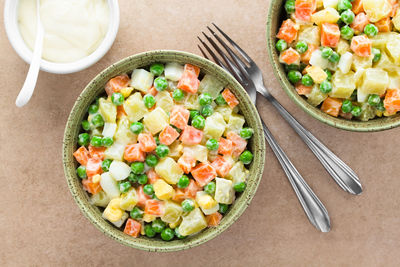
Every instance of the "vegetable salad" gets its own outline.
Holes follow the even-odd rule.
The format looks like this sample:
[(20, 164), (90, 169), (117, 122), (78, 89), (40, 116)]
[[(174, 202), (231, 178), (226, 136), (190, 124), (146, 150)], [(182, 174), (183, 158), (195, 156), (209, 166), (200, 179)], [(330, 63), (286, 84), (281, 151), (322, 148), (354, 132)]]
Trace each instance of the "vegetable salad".
[(284, 6), (288, 17), (282, 24), (277, 35), (276, 49), (280, 52), (280, 62), (284, 64), (287, 74), (288, 80), (293, 83), (298, 94), (305, 96), (310, 104), (317, 106), (324, 112), (332, 116), (365, 121), (378, 117), (395, 115), (400, 109), (400, 23), (399, 0), (287, 0)]
[(80, 147), (73, 154), (80, 165), (77, 169), (77, 174), (82, 180), (83, 188), (90, 193), (90, 203), (103, 209), (103, 217), (117, 227), (123, 228), (124, 233), (134, 237), (141, 235), (154, 238), (158, 233), (162, 240), (168, 241), (176, 238), (180, 239), (199, 232), (207, 227), (216, 227), (235, 199), (235, 194), (245, 191), (248, 172), (246, 166), (252, 162), (253, 153), (246, 149), (248, 141), (253, 136), (253, 129), (245, 126), (246, 122), (243, 116), (239, 114), (238, 101), (234, 94), (212, 75), (206, 74), (199, 78), (200, 71), (198, 67), (188, 64), (166, 63), (168, 64), (154, 64), (147, 68), (134, 69), (130, 76), (125, 74), (112, 78), (105, 86), (106, 96), (98, 98), (89, 108), (87, 120), (82, 121), (83, 132), (79, 135), (77, 142)]

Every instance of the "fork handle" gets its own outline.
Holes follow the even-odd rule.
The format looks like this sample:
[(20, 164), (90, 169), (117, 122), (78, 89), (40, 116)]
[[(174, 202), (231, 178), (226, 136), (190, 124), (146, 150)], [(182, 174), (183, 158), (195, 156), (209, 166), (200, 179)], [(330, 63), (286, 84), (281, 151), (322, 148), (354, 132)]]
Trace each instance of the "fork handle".
[[(266, 95), (262, 94), (265, 97), (272, 103), (282, 116), (292, 127), (319, 160), (327, 171), (338, 185), (344, 190), (352, 194), (358, 195), (362, 193), (362, 186), (360, 181), (355, 172), (322, 143), (310, 132), (301, 125), (271, 94)], [(264, 88), (265, 92), (268, 91)]]
[(283, 169), (305, 212), (308, 218), (313, 225), (319, 230), (323, 232), (330, 232), (330, 221), (328, 213), (324, 206), (315, 194), (302, 177), (285, 153), (281, 148), (263, 121), (262, 121), (265, 137), (277, 158)]

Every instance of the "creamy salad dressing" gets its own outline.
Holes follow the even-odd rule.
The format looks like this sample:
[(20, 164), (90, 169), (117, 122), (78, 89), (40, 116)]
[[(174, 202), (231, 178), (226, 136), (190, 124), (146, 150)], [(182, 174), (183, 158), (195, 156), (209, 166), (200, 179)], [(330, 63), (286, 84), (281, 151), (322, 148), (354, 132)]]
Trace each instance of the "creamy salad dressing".
[[(109, 8), (106, 0), (41, 0), (41, 5), (40, 9), (41, 19), (45, 32), (43, 52), (43, 58), (49, 61), (64, 63), (76, 61), (89, 55), (97, 49), (107, 33), (109, 21)], [(19, 29), (23, 39), (31, 50), (33, 50), (36, 33), (36, 0), (20, 0), (18, 14)]]

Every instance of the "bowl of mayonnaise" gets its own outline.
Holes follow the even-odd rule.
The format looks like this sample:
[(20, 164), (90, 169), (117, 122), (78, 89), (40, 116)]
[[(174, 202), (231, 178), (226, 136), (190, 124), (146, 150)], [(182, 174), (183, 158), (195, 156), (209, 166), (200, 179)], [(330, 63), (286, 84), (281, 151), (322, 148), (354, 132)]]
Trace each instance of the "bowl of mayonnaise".
[[(84, 69), (94, 64), (105, 55), (112, 45), (117, 35), (119, 24), (119, 8), (117, 0), (40, 0), (40, 17), (45, 33), (44, 37), (42, 58), (40, 68), (44, 71), (52, 73), (64, 74), (76, 72)], [(29, 64), (31, 60), (36, 36), (36, 0), (5, 0), (4, 20), (6, 32), (11, 45), (20, 57)]]

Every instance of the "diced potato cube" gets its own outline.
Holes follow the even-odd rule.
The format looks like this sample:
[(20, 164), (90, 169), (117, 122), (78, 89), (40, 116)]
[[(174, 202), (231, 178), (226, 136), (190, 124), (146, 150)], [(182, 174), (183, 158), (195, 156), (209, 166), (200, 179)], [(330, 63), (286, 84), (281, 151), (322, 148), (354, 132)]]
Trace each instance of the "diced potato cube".
[(135, 188), (131, 188), (128, 192), (121, 195), (121, 197), (120, 208), (124, 210), (130, 211), (134, 208), (138, 201), (138, 197)]
[(143, 221), (149, 223), (153, 221), (157, 218), (155, 215), (147, 214), (145, 213), (143, 216)]
[(361, 103), (362, 103), (366, 102), (369, 96), (369, 94), (364, 92), (359, 89), (357, 91), (357, 101)]
[(158, 179), (153, 185), (154, 191), (158, 199), (163, 200), (167, 200), (173, 197), (174, 193), (174, 190), (172, 186), (168, 184), (163, 180), (162, 179)]
[(154, 135), (161, 131), (162, 130), (167, 126), (169, 125), (169, 118), (167, 114), (162, 108), (158, 107), (157, 106), (154, 110), (144, 116), (143, 122), (147, 129)]
[(102, 133), (103, 137), (106, 137), (113, 138), (117, 128), (117, 124), (115, 123), (110, 123), (106, 122), (104, 125)]
[(309, 43), (307, 44), (312, 44), (318, 46), (320, 45), (320, 31), (318, 26), (305, 26), (301, 27), (298, 33), (298, 41), (303, 41)]
[(360, 68), (355, 72), (354, 76), (354, 80), (356, 85), (356, 87), (358, 87), (362, 84), (365, 70), (366, 69)]
[(393, 24), (396, 29), (396, 30), (400, 31), (400, 14), (399, 9), (398, 9), (395, 16), (394, 16), (392, 20)]
[(213, 99), (217, 98), (217, 97), (222, 90), (223, 90), (224, 86), (215, 76), (208, 74), (206, 74), (201, 81), (199, 87), (199, 92), (203, 93), (207, 93), (211, 95)]
[(385, 49), (388, 41), (394, 33), (392, 32), (380, 32), (374, 37), (370, 38), (372, 41), (372, 45), (374, 48)]
[(172, 224), (178, 222), (183, 213), (183, 211), (181, 205), (178, 204), (171, 201), (166, 201), (165, 204), (165, 211), (163, 215), (161, 216), (161, 220), (167, 223)]
[(366, 69), (372, 67), (372, 61), (374, 56), (372, 55), (369, 57), (361, 57), (357, 55), (353, 55), (353, 59), (352, 68), (355, 72), (356, 71), (360, 68)]
[(339, 68), (341, 72), (345, 74), (349, 72), (351, 68), (353, 58), (353, 54), (349, 52), (346, 52), (346, 53), (342, 55), (338, 64), (338, 68)]
[(207, 160), (208, 154), (208, 150), (205, 146), (197, 144), (198, 145), (188, 146), (184, 146), (183, 149), (183, 153), (188, 153), (188, 154), (193, 156), (196, 160), (202, 162), (206, 162)]
[(232, 204), (235, 196), (233, 185), (232, 181), (226, 179), (220, 178), (216, 178), (216, 184), (215, 199), (218, 203), (227, 204)]
[(166, 112), (170, 112), (173, 106), (174, 106), (174, 102), (169, 92), (167, 91), (161, 91), (160, 93), (159, 91), (155, 97), (156, 101), (156, 106), (161, 108)]
[(387, 17), (391, 11), (391, 5), (388, 0), (363, 0), (363, 8), (371, 22), (376, 22), (382, 19)]
[(220, 113), (215, 112), (210, 116), (206, 118), (205, 123), (204, 131), (205, 137), (209, 138), (213, 138), (217, 140), (221, 137), (225, 130), (227, 125), (223, 117)]
[(312, 54), (309, 63), (313, 66), (317, 66), (323, 69), (325, 69), (329, 66), (329, 62), (328, 60), (323, 58), (322, 55), (322, 53), (320, 49), (316, 49)]
[(181, 156), (183, 152), (183, 146), (179, 140), (175, 140), (169, 147), (170, 151), (168, 155), (170, 157), (174, 159), (174, 160), (178, 160)]
[(396, 64), (400, 64), (400, 45), (399, 47), (400, 41), (400, 34), (394, 33), (393, 34), (386, 44), (387, 51), (390, 56)]
[(245, 122), (245, 120), (243, 116), (238, 114), (232, 114), (229, 119), (229, 121), (225, 131), (225, 133), (232, 131), (236, 133), (239, 133), (241, 129), (242, 129)]
[(371, 94), (375, 94), (380, 95), (384, 94), (389, 84), (389, 76), (387, 72), (383, 70), (374, 68), (370, 68), (365, 70), (364, 76), (364, 80), (362, 85), (359, 89), (365, 93)]
[(131, 82), (130, 84), (133, 88), (143, 92), (146, 94), (151, 87), (153, 83), (154, 75), (150, 72), (147, 71), (143, 69), (135, 69), (132, 74), (131, 78)]
[(111, 164), (109, 168), (109, 172), (114, 179), (118, 181), (120, 181), (126, 179), (129, 175), (131, 171), (131, 170), (130, 166), (125, 163), (120, 161), (114, 160)]
[(168, 63), (166, 64), (164, 72), (165, 72), (165, 78), (169, 80), (176, 81), (180, 80), (184, 70), (184, 67), (178, 63), (172, 62), (173, 63)]
[(166, 158), (162, 158), (156, 166), (155, 169), (156, 173), (168, 183), (171, 184), (176, 184), (180, 178), (183, 174), (183, 172), (179, 165), (171, 158), (169, 157), (164, 157)]
[(213, 199), (210, 195), (203, 191), (200, 191), (196, 193), (196, 201), (199, 206), (205, 215), (209, 215), (214, 213), (218, 211), (219, 210), (219, 206), (218, 202)]
[(178, 231), (182, 236), (186, 236), (200, 232), (202, 230), (207, 227), (207, 223), (203, 214), (199, 208), (195, 208), (195, 209), (191, 211), (188, 215), (184, 216), (182, 221), (178, 229)]
[(400, 77), (397, 72), (395, 73), (390, 73), (389, 76), (389, 84), (388, 89), (395, 89), (400, 88)]
[(345, 39), (340, 39), (340, 40), (336, 49), (338, 54), (342, 55), (346, 53), (346, 52), (350, 52), (350, 46), (348, 42), (349, 41), (343, 40)]
[(123, 105), (125, 111), (128, 116), (129, 120), (132, 122), (136, 122), (140, 120), (144, 117), (144, 115), (148, 113), (148, 109), (145, 107), (141, 94), (138, 92), (136, 92), (127, 99), (125, 101)]
[(100, 98), (99, 101), (99, 112), (102, 116), (103, 117), (105, 122), (114, 123), (116, 122), (116, 117), (117, 113), (116, 106), (110, 101), (103, 98)]
[(195, 110), (199, 110), (200, 108), (200, 106), (198, 98), (196, 94), (193, 94), (187, 93), (185, 98), (183, 102), (186, 109)]
[(104, 172), (106, 173), (101, 174), (101, 177), (100, 184), (103, 190), (107, 195), (110, 199), (112, 199), (120, 196), (120, 192), (116, 181), (111, 175), (109, 172)]
[(112, 146), (108, 147), (105, 151), (105, 157), (111, 159), (121, 161), (123, 160), (123, 156), (125, 147), (125, 144), (120, 144), (122, 143), (115, 142)]
[(379, 68), (383, 69), (387, 71), (400, 71), (400, 70), (399, 66), (395, 64), (391, 58), (383, 51), (381, 51), (381, 56), (380, 60), (376, 63), (374, 65), (375, 68)]
[(314, 85), (310, 94), (306, 95), (307, 99), (307, 100), (311, 105), (316, 106), (317, 106), (323, 102), (328, 96), (328, 95), (321, 92), (319, 88), (319, 85)]
[(339, 13), (336, 9), (331, 7), (328, 7), (324, 9), (315, 13), (311, 15), (311, 21), (318, 25), (322, 25), (321, 24), (326, 22), (329, 23), (338, 23), (336, 22), (340, 19), (340, 15)]
[(95, 194), (90, 197), (90, 204), (101, 207), (106, 207), (110, 201), (110, 199), (104, 191), (101, 191)]
[(345, 74), (339, 71), (336, 71), (332, 78), (333, 89), (329, 94), (329, 96), (336, 98), (349, 98), (352, 94), (356, 87), (354, 77), (354, 72), (349, 72)]
[(306, 69), (306, 73), (310, 75), (314, 82), (319, 84), (323, 82), (323, 81), (327, 79), (328, 75), (327, 74), (323, 69), (318, 66), (311, 66), (307, 68)]
[(128, 213), (124, 212), (120, 220), (116, 222), (112, 222), (112, 224), (119, 228), (120, 227), (123, 225), (128, 218), (129, 217)]
[(137, 139), (137, 135), (134, 134), (130, 129), (130, 122), (126, 116), (122, 116), (118, 121), (117, 126), (117, 130), (114, 136), (115, 136), (115, 141), (121, 144), (123, 144), (136, 143)]
[(122, 219), (124, 212), (121, 208), (120, 210), (120, 205), (121, 199), (119, 198), (115, 198), (111, 200), (105, 209), (103, 213), (103, 217), (113, 223), (116, 222), (117, 222)]
[(245, 182), (247, 177), (246, 176), (246, 170), (244, 166), (243, 162), (239, 161), (235, 163), (227, 175), (226, 178), (232, 180), (233, 184), (234, 185), (241, 182)]
[(133, 88), (131, 87), (124, 87), (126, 88), (122, 88), (120, 91), (120, 92), (124, 97), (124, 99), (128, 98), (132, 92), (133, 90)]
[(323, 0), (323, 4), (324, 8), (325, 8), (329, 7), (334, 8), (336, 9), (338, 5), (339, 0)]
[(179, 217), (177, 221), (174, 222), (169, 224), (169, 226), (171, 229), (175, 229), (176, 228), (180, 225), (182, 221), (182, 217)]
[(232, 113), (232, 109), (227, 105), (223, 105), (225, 106), (217, 106), (215, 109), (215, 113), (220, 113), (223, 117), (226, 123), (227, 122), (228, 122), (230, 117)]

